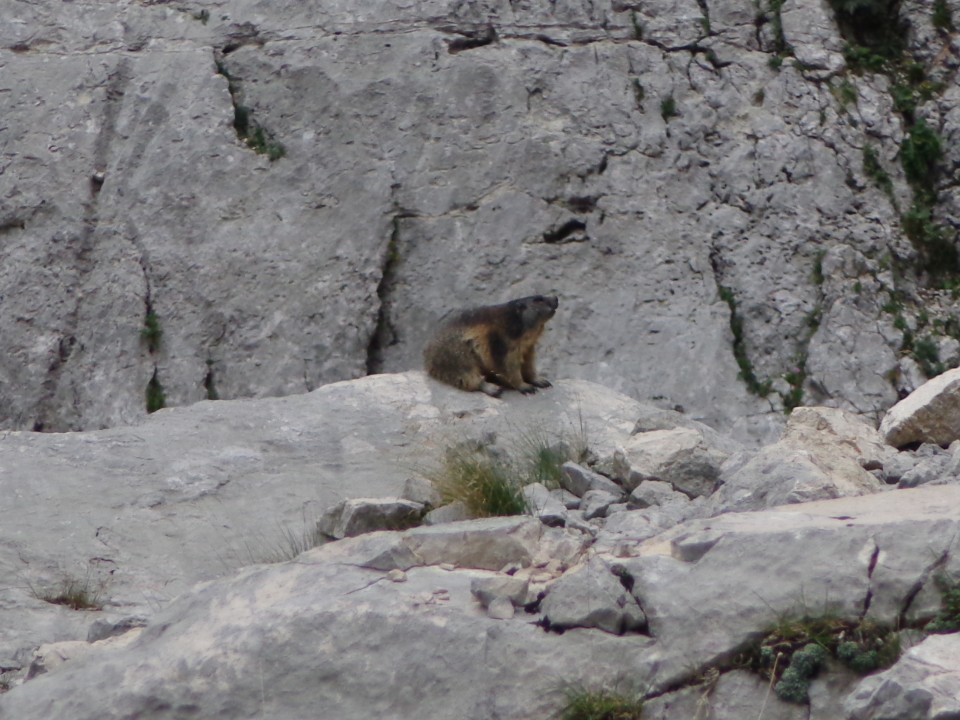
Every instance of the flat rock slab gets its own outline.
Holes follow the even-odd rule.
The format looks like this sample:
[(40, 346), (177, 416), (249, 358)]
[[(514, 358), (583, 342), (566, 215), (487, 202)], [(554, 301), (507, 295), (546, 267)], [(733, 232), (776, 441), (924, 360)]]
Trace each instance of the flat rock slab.
[(656, 657), (646, 652), (652, 641), (641, 636), (621, 637), (584, 629), (548, 634), (521, 611), (512, 619), (491, 619), (470, 592), (475, 572), (423, 568), (407, 570), (405, 583), (390, 582), (386, 573), (349, 564), (333, 543), (305, 554), (297, 562), (249, 569), (231, 579), (207, 584), (173, 602), (130, 646), (88, 662), (82, 658), (0, 696), (0, 717), (21, 720), (50, 720), (69, 707), (70, 718), (108, 720), (141, 716), (159, 720), (185, 717), (263, 717), (291, 719), (315, 716), (319, 707), (327, 718), (413, 717), (440, 720), (522, 720), (555, 715), (565, 702), (564, 689), (577, 682), (593, 684), (613, 675), (647, 676)]
[[(14, 579), (0, 587), (0, 662), (40, 643), (86, 638), (88, 626), (103, 613), (73, 611), (38, 600), (30, 589), (54, 588), (67, 576), (90, 584), (100, 595), (107, 616), (153, 615), (158, 607), (199, 581), (214, 579), (247, 564), (290, 558), (305, 548), (323, 511), (343, 500), (358, 497), (398, 497), (410, 476), (438, 461), (447, 446), (492, 433), (505, 442), (521, 428), (537, 428), (553, 438), (567, 437), (583, 420), (593, 446), (611, 448), (628, 437), (637, 418), (663, 412), (585, 381), (562, 381), (530, 398), (516, 394), (500, 400), (439, 385), (418, 371), (328, 385), (308, 394), (272, 399), (202, 402), (189, 407), (160, 410), (138, 425), (81, 433), (0, 432), (0, 576)], [(489, 556), (492, 569), (499, 570), (497, 555)]]
[(893, 625), (903, 610), (909, 619), (932, 616), (939, 607), (939, 594), (931, 577), (935, 568), (946, 559), (941, 570), (955, 575), (960, 568), (960, 486), (940, 486), (786, 506), (758, 512), (736, 513), (684, 523), (634, 548), (637, 557), (617, 559), (633, 579), (633, 592), (646, 614), (650, 633), (664, 650), (663, 673), (682, 675), (691, 662), (714, 663), (730, 654), (783, 617), (831, 613), (852, 619), (862, 616)]

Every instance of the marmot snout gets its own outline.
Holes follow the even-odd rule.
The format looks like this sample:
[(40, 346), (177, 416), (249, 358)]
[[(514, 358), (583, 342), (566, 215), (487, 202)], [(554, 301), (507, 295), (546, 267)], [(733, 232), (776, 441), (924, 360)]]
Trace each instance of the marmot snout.
[(460, 311), (438, 329), (424, 350), (425, 368), (429, 375), (442, 382), (467, 391), (479, 390), (498, 398), (503, 388), (514, 389), (526, 394), (550, 386), (549, 382), (538, 377), (535, 365), (536, 344), (544, 329), (545, 324), (555, 313), (559, 303), (556, 296), (535, 295), (510, 301), (505, 304), (481, 307)]

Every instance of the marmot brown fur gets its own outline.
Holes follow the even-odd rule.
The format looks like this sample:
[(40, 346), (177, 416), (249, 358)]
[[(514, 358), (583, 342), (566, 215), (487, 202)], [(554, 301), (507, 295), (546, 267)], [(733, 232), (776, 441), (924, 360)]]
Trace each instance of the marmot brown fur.
[(535, 295), (510, 301), (505, 304), (481, 307), (460, 311), (440, 326), (424, 350), (425, 368), (429, 375), (442, 382), (467, 391), (480, 391), (498, 398), (503, 388), (514, 389), (526, 394), (550, 386), (549, 382), (538, 377), (535, 365), (536, 344), (544, 329), (544, 325), (554, 314), (558, 306), (558, 297)]

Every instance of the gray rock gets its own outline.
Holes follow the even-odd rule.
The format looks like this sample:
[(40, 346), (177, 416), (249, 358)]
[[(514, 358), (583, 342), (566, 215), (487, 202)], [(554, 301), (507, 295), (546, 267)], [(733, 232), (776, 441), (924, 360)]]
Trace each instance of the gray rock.
[(792, 413), (780, 440), (754, 453), (742, 452), (731, 456), (721, 469), (721, 486), (708, 502), (711, 513), (758, 509), (777, 505), (872, 493), (883, 487), (865, 466), (879, 466), (896, 454), (884, 445), (875, 431), (859, 418), (835, 408), (798, 408)]
[(424, 509), (423, 504), (407, 500), (383, 498), (352, 498), (343, 501), (326, 511), (318, 522), (318, 530), (328, 536), (338, 539), (354, 536), (379, 530), (402, 530), (415, 526), (420, 522)]
[(127, 616), (116, 620), (111, 620), (103, 618), (95, 620), (90, 626), (86, 638), (86, 642), (92, 643), (112, 637), (122, 635), (133, 629), (143, 627), (147, 625), (147, 619), (143, 616)]
[(522, 605), (526, 603), (529, 586), (529, 579), (499, 574), (492, 576), (477, 577), (471, 581), (470, 590), (484, 608), (488, 608), (497, 598), (503, 598), (515, 605)]
[(720, 474), (720, 466), (726, 458), (727, 454), (707, 446), (703, 435), (696, 430), (687, 428), (677, 428), (672, 430), (649, 431), (635, 435), (625, 444), (624, 450), (630, 466), (625, 487), (630, 492), (645, 480), (654, 480), (666, 482), (692, 498), (713, 493)]
[(507, 620), (512, 619), (515, 615), (515, 610), (514, 606), (508, 598), (496, 598), (490, 604), (487, 609), (487, 614), (489, 618), (497, 620)]
[(429, 511), (423, 516), (423, 525), (436, 525), (470, 519), (470, 514), (464, 504), (460, 501), (456, 501), (441, 506)]
[(616, 483), (600, 474), (572, 462), (567, 462), (562, 465), (560, 483), (564, 489), (581, 498), (590, 490), (601, 490), (613, 495), (623, 494), (623, 489)]
[(412, 475), (406, 479), (401, 495), (403, 499), (415, 502), (432, 509), (439, 507), (442, 503), (442, 499), (439, 492), (431, 481), (419, 475)]
[(646, 619), (637, 602), (608, 564), (602, 561), (589, 561), (586, 565), (568, 572), (553, 584), (541, 604), (543, 617), (551, 629), (562, 630), (577, 627), (597, 628), (612, 633), (640, 632), (646, 628)]
[(609, 507), (615, 503), (623, 496), (619, 493), (615, 495), (603, 490), (589, 490), (582, 496), (581, 511), (585, 520), (591, 520), (605, 515)]
[(511, 563), (517, 563), (525, 567), (536, 554), (541, 533), (541, 523), (533, 518), (523, 516), (489, 518), (448, 523), (441, 525), (414, 528), (403, 534), (405, 543), (424, 565), (450, 563), (457, 567), (498, 570)]
[(909, 649), (894, 666), (882, 672), (863, 679), (844, 704), (846, 720), (940, 720), (960, 716), (960, 634), (930, 636), (918, 645)]
[(808, 720), (808, 707), (780, 701), (775, 694), (770, 692), (769, 683), (754, 673), (743, 670), (734, 670), (712, 678), (705, 677), (702, 684), (667, 693), (643, 702), (643, 720), (689, 720), (702, 717), (705, 708), (709, 708), (707, 717), (713, 720), (743, 720), (747, 718), (775, 718), (779, 720)]
[[(195, 717), (255, 715), (262, 711), (275, 718), (308, 717), (320, 706), (333, 718), (372, 717), (381, 708), (397, 717), (475, 720), (495, 715), (508, 720), (555, 715), (565, 702), (563, 693), (544, 692), (542, 681), (556, 671), (557, 663), (582, 663), (586, 680), (625, 672), (642, 678), (650, 675), (653, 661), (644, 652), (653, 642), (640, 634), (621, 637), (592, 630), (550, 634), (523, 617), (497, 621), (478, 611), (470, 590), (472, 572), (412, 568), (405, 583), (388, 582), (385, 574), (326, 557), (348, 539), (310, 551), (309, 561), (251, 568), (231, 578), (202, 585), (161, 611), (137, 641), (113, 652), (66, 663), (57, 670), (0, 695), (0, 715), (25, 720), (51, 717), (49, 708), (69, 703), (71, 717), (108, 719), (134, 715), (162, 719), (182, 716), (187, 701)], [(196, 684), (188, 691), (181, 679), (186, 671)], [(312, 667), (305, 683), (294, 668)]]
[(960, 522), (952, 508), (960, 498), (960, 487), (947, 485), (794, 505), (751, 513), (736, 513), (684, 523), (631, 549), (634, 556), (617, 559), (635, 580), (634, 592), (650, 623), (650, 632), (664, 651), (661, 680), (685, 664), (696, 658), (708, 665), (786, 615), (832, 613), (840, 617), (859, 618), (869, 597), (867, 617), (880, 622), (899, 617), (904, 607), (908, 618), (930, 617), (937, 606), (931, 574), (938, 557), (952, 556), (960, 546)]
[(653, 480), (644, 480), (631, 493), (629, 499), (629, 505), (634, 508), (644, 508), (653, 506), (688, 505), (690, 501), (687, 495), (674, 489), (669, 483)]
[(564, 525), (567, 514), (567, 509), (562, 502), (555, 497), (542, 483), (533, 483), (523, 487), (523, 494), (531, 513), (538, 518), (546, 525), (555, 527)]

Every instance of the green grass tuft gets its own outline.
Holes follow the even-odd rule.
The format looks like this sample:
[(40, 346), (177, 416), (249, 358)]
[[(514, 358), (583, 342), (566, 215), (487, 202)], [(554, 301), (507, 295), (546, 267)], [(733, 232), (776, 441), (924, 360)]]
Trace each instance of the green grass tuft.
[(433, 480), (444, 502), (462, 502), (472, 517), (487, 517), (525, 514), (528, 510), (519, 477), (509, 460), (482, 447), (465, 447), (461, 445), (450, 449), (446, 453), (442, 469), (434, 475)]
[(32, 589), (35, 597), (40, 600), (53, 604), (65, 606), (75, 610), (99, 610), (103, 607), (100, 599), (102, 588), (94, 588), (89, 578), (81, 579), (66, 575), (56, 587), (43, 590)]
[(628, 696), (606, 690), (589, 691), (581, 689), (567, 691), (567, 703), (560, 716), (561, 720), (640, 720), (642, 716), (643, 699)]

